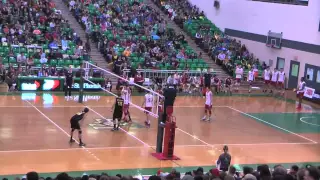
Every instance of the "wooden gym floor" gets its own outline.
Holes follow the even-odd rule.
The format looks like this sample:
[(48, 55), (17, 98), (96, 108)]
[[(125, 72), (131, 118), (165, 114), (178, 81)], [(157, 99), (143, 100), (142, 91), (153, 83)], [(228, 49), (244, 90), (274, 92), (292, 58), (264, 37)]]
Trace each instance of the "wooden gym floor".
[[(305, 106), (303, 112), (296, 112), (294, 103), (289, 102), (271, 97), (250, 97), (246, 96), (214, 97), (214, 112), (213, 121), (209, 123), (200, 121), (203, 114), (204, 99), (197, 97), (177, 97), (174, 110), (177, 122), (175, 154), (182, 159), (178, 161), (159, 161), (150, 155), (155, 151), (157, 129), (156, 120), (153, 119), (151, 128), (147, 129), (143, 127), (145, 115), (137, 109), (131, 108), (130, 112), (134, 123), (129, 127), (124, 127), (122, 131), (112, 133), (109, 129), (97, 130), (87, 125), (97, 118), (106, 117), (111, 118), (111, 108), (114, 98), (109, 96), (92, 96), (93, 100), (88, 100), (83, 103), (93, 109), (86, 118), (83, 125), (83, 140), (88, 145), (84, 148), (79, 148), (77, 144), (69, 145), (69, 119), (75, 113), (83, 109), (84, 105), (72, 99), (67, 102), (64, 97), (51, 94), (28, 94), (0, 96), (0, 161), (2, 165), (0, 169), (0, 175), (22, 174), (32, 170), (39, 172), (83, 171), (96, 170), (129, 169), (169, 167), (206, 166), (214, 166), (217, 158), (222, 152), (222, 145), (228, 144), (232, 158), (232, 164), (290, 163), (320, 162), (320, 112), (310, 106)], [(142, 97), (134, 96), (132, 101), (140, 106), (142, 102)]]

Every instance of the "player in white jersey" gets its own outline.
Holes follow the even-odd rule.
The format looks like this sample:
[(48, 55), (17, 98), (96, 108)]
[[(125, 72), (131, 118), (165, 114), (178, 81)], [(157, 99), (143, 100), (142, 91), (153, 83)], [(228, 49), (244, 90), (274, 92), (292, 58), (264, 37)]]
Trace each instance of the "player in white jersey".
[(124, 101), (123, 110), (124, 115), (123, 120), (126, 122), (131, 122), (131, 116), (130, 118), (129, 108), (131, 97), (131, 90), (128, 86), (127, 83), (123, 88), (121, 92), (121, 97), (122, 97)]
[(270, 79), (271, 73), (269, 65), (264, 71), (263, 74), (265, 84), (264, 87), (263, 92), (267, 92), (270, 88), (269, 86), (270, 82)]
[(297, 97), (299, 102), (298, 103), (297, 110), (301, 110), (302, 106), (300, 105), (302, 105), (302, 101), (305, 90), (306, 83), (305, 82), (304, 77), (301, 77), (301, 81), (300, 81), (296, 91), (297, 93)]
[(281, 94), (284, 95), (285, 91), (285, 85), (284, 87), (285, 79), (285, 74), (283, 68), (281, 68), (279, 73), (278, 74), (278, 88)]
[(149, 112), (153, 111), (152, 110), (154, 101), (153, 100), (153, 95), (148, 91), (145, 95), (143, 105), (142, 103), (142, 108), (144, 105), (144, 109), (147, 111), (145, 111), (146, 115), (146, 119), (145, 123), (146, 127), (150, 127), (150, 117)]
[(205, 121), (209, 121), (211, 120), (212, 106), (213, 98), (213, 94), (210, 88), (208, 87), (206, 88), (205, 99), (205, 109), (204, 113), (205, 113), (204, 117), (202, 119), (203, 121), (207, 120)]
[(270, 89), (270, 93), (274, 92), (273, 91), (272, 89), (274, 89), (275, 91), (277, 87), (278, 75), (279, 73), (277, 69), (275, 67), (274, 70), (272, 73), (271, 82), (272, 87), (271, 91)]
[(249, 72), (248, 70), (248, 75), (247, 80), (249, 83), (249, 88), (248, 92), (251, 93), (252, 84), (253, 84), (255, 77), (255, 71), (254, 73), (253, 68), (251, 68)]
[(236, 68), (235, 72), (236, 76), (235, 89), (237, 92), (239, 89), (239, 88), (241, 81), (243, 77), (243, 67), (242, 69), (241, 65), (238, 65)]

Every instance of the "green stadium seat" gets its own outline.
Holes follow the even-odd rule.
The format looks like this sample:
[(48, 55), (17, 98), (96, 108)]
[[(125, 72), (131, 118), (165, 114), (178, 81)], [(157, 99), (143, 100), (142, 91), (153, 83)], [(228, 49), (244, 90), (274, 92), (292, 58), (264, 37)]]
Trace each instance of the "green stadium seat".
[(16, 63), (17, 62), (15, 57), (9, 57), (9, 63)]
[(40, 64), (40, 59), (34, 59), (34, 63), (35, 65)]
[(70, 66), (68, 65), (73, 65), (73, 64), (72, 60), (65, 60), (65, 65)]
[(62, 67), (65, 66), (65, 61), (63, 59), (59, 59), (57, 63), (58, 65), (58, 66)]
[(50, 65), (57, 65), (57, 60), (55, 59), (51, 59), (50, 61)]

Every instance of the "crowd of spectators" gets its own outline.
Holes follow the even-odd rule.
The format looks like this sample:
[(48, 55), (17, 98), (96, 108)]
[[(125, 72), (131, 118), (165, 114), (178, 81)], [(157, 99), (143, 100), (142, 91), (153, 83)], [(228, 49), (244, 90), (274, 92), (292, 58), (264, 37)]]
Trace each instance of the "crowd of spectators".
[(241, 65), (247, 70), (253, 67), (261, 71), (263, 70), (261, 65), (259, 59), (255, 58), (253, 54), (249, 52), (245, 45), (235, 39), (230, 38), (227, 36), (209, 20), (205, 16), (204, 12), (200, 10), (196, 5), (192, 5), (188, 0), (153, 0), (172, 20), (189, 34), (194, 40), (198, 46), (208, 53), (216, 63), (220, 65), (232, 75), (236, 66), (237, 65)]
[[(172, 169), (171, 172), (164, 172), (161, 170), (155, 171), (153, 176), (127, 176), (119, 174), (115, 176), (110, 176), (106, 173), (98, 174), (84, 175), (81, 177), (72, 177), (65, 173), (61, 173), (54, 177), (42, 177), (36, 172), (30, 172), (25, 175), (21, 180), (146, 180), (146, 179), (151, 180), (320, 180), (320, 167), (315, 167), (311, 166), (301, 167), (294, 165), (289, 170), (285, 169), (282, 165), (275, 165), (271, 171), (269, 165), (259, 165), (256, 170), (248, 166), (244, 166), (241, 172), (237, 171), (233, 165), (229, 167), (228, 171), (220, 171), (216, 168), (211, 169), (207, 172), (201, 167), (189, 172), (182, 173), (177, 171), (176, 169)], [(21, 178), (16, 178), (16, 180), (20, 180), (20, 179)], [(5, 177), (3, 180), (7, 180)]]
[(141, 68), (154, 69), (171, 70), (175, 69), (182, 70), (188, 69), (207, 68), (208, 66), (202, 60), (198, 61), (199, 55), (195, 53), (187, 43), (184, 36), (179, 33), (175, 33), (173, 30), (159, 13), (140, 0), (116, 0), (112, 1), (108, 0), (93, 0), (88, 3), (88, 1), (70, 0), (66, 0), (70, 10), (79, 21), (85, 30), (88, 39), (90, 39), (96, 44), (98, 48), (112, 68), (115, 73), (120, 74), (123, 69), (137, 69)]
[(11, 1), (0, 1), (0, 8), (0, 72), (1, 82), (6, 82), (10, 88), (14, 85), (18, 76), (34, 75), (49, 76), (60, 75), (55, 67), (62, 67), (71, 66), (78, 67), (83, 60), (89, 60), (87, 50), (84, 46), (83, 42), (70, 26), (67, 21), (63, 19), (60, 11), (55, 9), (55, 4), (49, 0), (41, 0), (35, 1), (23, 0)]

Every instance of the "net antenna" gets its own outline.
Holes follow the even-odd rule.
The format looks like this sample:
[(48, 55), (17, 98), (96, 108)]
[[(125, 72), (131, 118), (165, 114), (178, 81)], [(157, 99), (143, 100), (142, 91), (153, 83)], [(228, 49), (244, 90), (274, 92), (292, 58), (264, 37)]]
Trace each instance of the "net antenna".
[[(164, 99), (164, 96), (158, 93), (157, 92), (140, 85), (130, 81), (120, 76), (109, 71), (99, 67), (93, 64), (88, 62), (84, 62), (84, 67), (85, 73), (84, 80), (89, 83), (94, 85), (97, 84), (89, 80), (89, 73), (90, 69), (97, 69), (101, 71), (106, 75), (112, 76), (120, 79), (126, 82), (131, 86), (145, 90), (145, 92), (148, 92), (152, 94), (156, 101), (154, 101), (154, 105), (151, 111), (146, 110), (140, 106), (135, 104), (130, 100), (130, 105), (140, 110), (140, 111), (147, 112), (152, 116), (156, 118), (160, 117), (158, 115), (159, 106), (161, 106), (160, 98)], [(116, 94), (100, 86), (101, 90), (102, 90), (116, 97), (118, 97)]]

